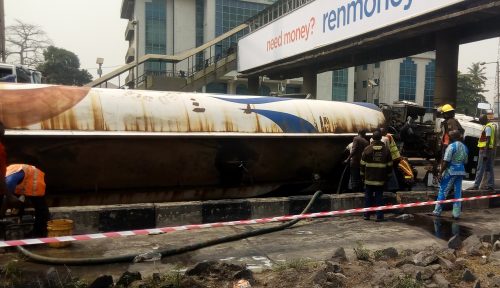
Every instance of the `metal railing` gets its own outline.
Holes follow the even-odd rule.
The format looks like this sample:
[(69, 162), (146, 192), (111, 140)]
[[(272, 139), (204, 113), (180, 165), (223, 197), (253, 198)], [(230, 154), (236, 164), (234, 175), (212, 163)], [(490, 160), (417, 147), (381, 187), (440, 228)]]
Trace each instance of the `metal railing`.
[(279, 18), (290, 13), (314, 0), (279, 0), (274, 3), (254, 16), (250, 18), (246, 21), (250, 28), (250, 32), (254, 32), (267, 24), (274, 21)]
[[(187, 78), (204, 69), (216, 63), (222, 59), (237, 52), (237, 40), (248, 32), (248, 24), (242, 24), (229, 31), (200, 46), (190, 50), (185, 51), (175, 55), (170, 55), (148, 54), (141, 57), (137, 60), (118, 68), (111, 72), (87, 84), (86, 86), (97, 87), (118, 77), (118, 87), (131, 86), (130, 83), (135, 82), (135, 86), (138, 86), (139, 81), (143, 82), (145, 80), (139, 78), (149, 75), (148, 73), (158, 73), (178, 77)], [(154, 62), (165, 63), (168, 67), (163, 71), (148, 71), (145, 63), (156, 63)], [(141, 68), (141, 64), (144, 72), (136, 80), (133, 72), (137, 67)], [(121, 78), (124, 73), (129, 73), (132, 77), (128, 76), (123, 86), (121, 82)]]
[[(130, 86), (135, 87), (146, 81), (147, 76), (152, 75), (170, 77), (188, 78), (205, 69), (225, 58), (237, 52), (237, 43), (238, 39), (251, 32), (256, 30), (277, 19), (292, 12), (301, 7), (315, 0), (279, 0), (249, 19), (244, 23), (196, 48), (174, 55), (147, 54), (134, 61), (119, 68), (87, 84), (87, 86), (95, 87), (103, 85), (106, 86), (109, 81), (117, 78), (119, 87)], [(153, 62), (167, 63), (169, 67), (160, 71), (152, 71), (145, 68), (145, 63), (155, 63)], [(135, 79), (134, 73), (129, 73), (135, 69), (142, 66), (144, 72)], [(122, 86), (121, 78), (123, 73), (128, 73), (129, 75)]]

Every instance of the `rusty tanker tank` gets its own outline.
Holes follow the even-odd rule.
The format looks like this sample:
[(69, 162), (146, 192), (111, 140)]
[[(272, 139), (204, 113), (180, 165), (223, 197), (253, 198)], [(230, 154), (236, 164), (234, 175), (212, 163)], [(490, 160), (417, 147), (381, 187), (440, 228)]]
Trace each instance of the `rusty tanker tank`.
[(333, 185), (337, 181), (342, 152), (360, 128), (371, 130), (384, 124), (384, 116), (377, 107), (370, 104), (284, 98), (217, 94), (168, 92), (43, 85), (25, 85), (0, 83), (0, 119), (6, 127), (6, 145), (9, 163), (22, 162), (35, 165), (45, 171), (50, 205), (75, 205), (240, 198), (257, 196), (293, 183), (310, 184), (314, 174)]

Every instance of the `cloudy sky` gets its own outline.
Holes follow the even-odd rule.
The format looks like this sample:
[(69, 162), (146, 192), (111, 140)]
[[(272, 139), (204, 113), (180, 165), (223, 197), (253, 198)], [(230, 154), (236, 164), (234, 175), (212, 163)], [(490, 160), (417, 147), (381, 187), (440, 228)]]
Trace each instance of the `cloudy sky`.
[[(120, 18), (120, 9), (122, 0), (46, 0), (42, 1), (32, 0), (5, 0), (5, 8), (6, 25), (12, 25), (15, 19), (40, 26), (52, 40), (55, 46), (69, 50), (77, 54), (81, 62), (81, 67), (87, 69), (95, 77), (97, 73), (96, 57), (104, 58), (103, 75), (124, 64), (125, 55), (127, 48), (127, 44), (124, 39), (124, 34), (127, 21)], [(472, 62), (489, 62), (496, 61), (499, 41), (497, 38), (460, 46), (459, 70), (465, 72)], [(488, 79), (487, 84), (489, 91), (487, 95), (491, 100), (494, 95), (495, 71), (495, 65), (487, 65), (486, 71)]]

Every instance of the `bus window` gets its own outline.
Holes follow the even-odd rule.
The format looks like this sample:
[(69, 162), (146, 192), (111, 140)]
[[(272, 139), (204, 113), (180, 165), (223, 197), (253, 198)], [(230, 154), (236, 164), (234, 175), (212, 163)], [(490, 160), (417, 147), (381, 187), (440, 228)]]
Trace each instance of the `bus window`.
[(16, 74), (14, 70), (15, 65), (0, 63), (0, 82), (16, 82)]

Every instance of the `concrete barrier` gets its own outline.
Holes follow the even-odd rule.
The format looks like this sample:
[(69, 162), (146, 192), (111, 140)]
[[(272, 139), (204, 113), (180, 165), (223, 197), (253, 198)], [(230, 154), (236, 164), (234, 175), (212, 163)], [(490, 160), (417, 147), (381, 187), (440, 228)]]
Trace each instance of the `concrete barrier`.
[[(68, 207), (55, 207), (50, 209), (52, 218), (65, 218), (72, 219), (75, 224), (75, 234), (93, 233), (97, 232), (126, 230), (146, 228), (174, 226), (188, 224), (195, 224), (261, 218), (286, 215), (299, 214), (305, 207), (312, 196), (301, 196), (223, 200), (142, 204), (94, 206)], [(342, 210), (364, 207), (364, 193), (352, 193), (348, 194), (324, 194), (313, 206), (310, 212), (316, 212)], [(409, 203), (436, 200), (437, 192), (433, 191), (407, 191), (395, 193), (385, 192), (384, 199), (386, 204)], [(486, 199), (463, 203), (463, 209), (485, 209), (492, 206), (494, 202)], [(412, 213), (431, 212), (434, 206), (423, 206), (403, 209), (405, 213)], [(487, 192), (469, 191), (464, 191), (463, 197), (482, 195), (487, 195)], [(451, 209), (450, 205), (444, 208)]]

